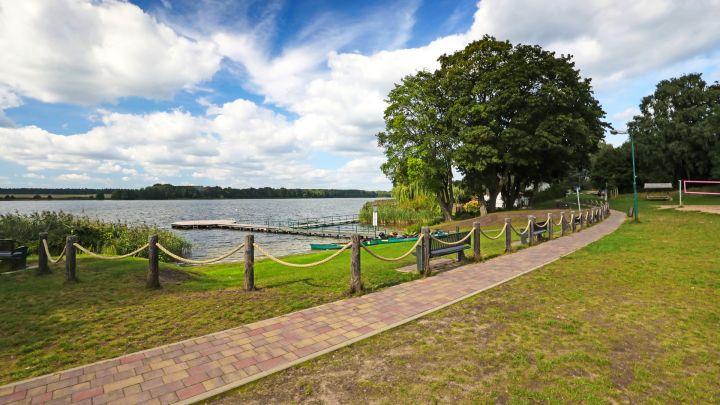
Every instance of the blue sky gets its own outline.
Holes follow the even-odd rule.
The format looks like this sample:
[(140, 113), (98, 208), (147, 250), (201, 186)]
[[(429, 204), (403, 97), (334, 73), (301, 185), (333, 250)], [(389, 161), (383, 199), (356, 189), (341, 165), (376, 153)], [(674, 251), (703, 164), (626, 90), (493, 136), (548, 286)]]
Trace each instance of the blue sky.
[[(720, 0), (685, 2), (663, 0), (627, 2), (615, 1), (456, 0), (420, 1), (187, 1), (155, 0), (134, 2), (65, 0), (51, 2), (0, 0), (0, 144), (0, 187), (138, 187), (160, 182), (248, 187), (272, 186), (389, 189), (389, 183), (379, 170), (383, 152), (376, 147), (375, 135), (383, 126), (384, 96), (402, 76), (424, 69), (435, 69), (438, 55), (452, 52), (487, 34), (517, 42), (537, 44), (560, 53), (573, 54), (582, 75), (592, 78), (597, 96), (615, 127), (622, 129), (659, 80), (690, 72), (702, 72), (707, 81), (720, 80), (720, 26), (714, 19), (720, 12)], [(617, 145), (625, 139), (616, 136), (607, 140)]]

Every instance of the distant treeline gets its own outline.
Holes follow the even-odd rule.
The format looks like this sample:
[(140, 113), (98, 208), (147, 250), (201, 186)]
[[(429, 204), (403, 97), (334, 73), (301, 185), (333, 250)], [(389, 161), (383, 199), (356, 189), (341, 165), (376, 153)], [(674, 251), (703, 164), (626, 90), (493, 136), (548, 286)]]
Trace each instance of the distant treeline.
[(0, 195), (27, 194), (87, 194), (111, 194), (111, 199), (126, 200), (144, 199), (153, 200), (176, 199), (249, 199), (272, 198), (351, 198), (362, 197), (367, 198), (390, 197), (390, 193), (386, 191), (381, 191), (322, 189), (303, 189), (269, 188), (271, 187), (238, 189), (228, 187), (182, 186), (176, 186), (169, 184), (155, 184), (155, 185), (139, 189), (49, 189), (33, 188), (11, 189), (0, 189)]
[(101, 189), (79, 188), (0, 188), (0, 195), (15, 195), (19, 194), (24, 195), (84, 195), (109, 194), (115, 190), (109, 188)]

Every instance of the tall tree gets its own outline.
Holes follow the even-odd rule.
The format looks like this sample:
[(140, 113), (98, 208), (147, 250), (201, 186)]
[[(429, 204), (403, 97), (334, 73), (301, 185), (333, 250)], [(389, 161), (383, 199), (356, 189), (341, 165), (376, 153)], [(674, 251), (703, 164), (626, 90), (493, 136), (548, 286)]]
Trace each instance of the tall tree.
[(695, 73), (659, 82), (653, 94), (644, 97), (640, 105), (641, 112), (628, 125), (628, 130), (635, 140), (638, 157), (638, 177), (648, 181), (668, 181), (680, 179), (697, 179), (720, 178), (720, 83), (708, 85), (699, 74)]
[(506, 207), (512, 207), (521, 192), (529, 186), (542, 181), (550, 182), (564, 178), (571, 168), (588, 168), (590, 154), (596, 150), (607, 125), (602, 120), (605, 114), (593, 94), (589, 79), (582, 79), (569, 56), (558, 56), (537, 46), (515, 45), (487, 36), (456, 53), (440, 57), (441, 68), (438, 75), (449, 101), (449, 119), (460, 140), (455, 159), (456, 165), (465, 176), (465, 184), (479, 195), (489, 194), (488, 210), (494, 210), (497, 193), (501, 194)]
[(396, 184), (412, 184), (421, 187), (435, 195), (445, 220), (450, 220), (453, 199), (453, 155), (458, 139), (448, 115), (448, 101), (437, 75), (429, 72), (421, 71), (414, 75), (407, 76), (389, 92), (384, 118), (386, 129), (377, 135), (379, 146), (383, 147), (387, 160), (382, 166), (383, 172)]

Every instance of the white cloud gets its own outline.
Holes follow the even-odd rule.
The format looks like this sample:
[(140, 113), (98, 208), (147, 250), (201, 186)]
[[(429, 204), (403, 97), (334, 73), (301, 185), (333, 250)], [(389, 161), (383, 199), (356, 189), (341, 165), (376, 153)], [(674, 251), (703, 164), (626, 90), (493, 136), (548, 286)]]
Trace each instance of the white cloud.
[(643, 0), (630, 2), (619, 0), (600, 0), (590, 1), (558, 0), (550, 3), (530, 0), (483, 0), (478, 6), (471, 32), (474, 36), (490, 34), (502, 39), (531, 44), (537, 44), (560, 53), (573, 54), (584, 76), (593, 78), (594, 85), (601, 88), (619, 84), (625, 80), (697, 55), (707, 53), (717, 48), (717, 40), (720, 36), (720, 25), (717, 21), (720, 10), (720, 0), (691, 1), (655, 0)]
[(178, 90), (211, 78), (218, 69), (221, 58), (212, 42), (203, 40), (194, 40), (177, 35), (169, 26), (160, 23), (129, 2), (110, 0), (100, 2), (84, 0), (30, 1), (0, 0), (0, 81), (20, 95), (48, 102), (92, 103), (115, 100), (120, 97), (137, 96), (156, 99), (170, 97)]
[(640, 109), (637, 107), (630, 107), (626, 109), (615, 114), (613, 114), (612, 118), (617, 121), (626, 123), (630, 121), (636, 115), (640, 115)]
[[(407, 74), (437, 67), (437, 58), (487, 34), (517, 42), (541, 45), (562, 54), (572, 53), (584, 76), (592, 76), (594, 84), (604, 89), (615, 88), (633, 78), (655, 72), (669, 72), (718, 65), (716, 38), (720, 37), (720, 25), (715, 22), (720, 0), (681, 2), (663, 0), (628, 3), (617, 0), (539, 2), (530, 0), (484, 0), (478, 3), (472, 26), (467, 32), (441, 37), (424, 46), (402, 49), (414, 27), (415, 2), (396, 13), (381, 13), (361, 20), (335, 22), (328, 16), (320, 16), (278, 51), (273, 44), (276, 13), (271, 10), (254, 28), (245, 21), (234, 27), (217, 27), (218, 15), (197, 19), (203, 23), (189, 28), (162, 24), (131, 4), (117, 1), (91, 2), (61, 0), (41, 4), (5, 1), (0, 12), (0, 36), (1, 62), (0, 110), (21, 102), (17, 94), (46, 101), (94, 102), (132, 95), (154, 98), (167, 97), (179, 89), (195, 88), (217, 70), (222, 56), (228, 59), (223, 65), (235, 73), (245, 88), (265, 98), (266, 107), (242, 98), (215, 106), (211, 95), (196, 98), (206, 113), (194, 115), (182, 110), (127, 115), (98, 109), (95, 129), (64, 137), (33, 126), (0, 130), (0, 140), (24, 139), (24, 146), (11, 145), (5, 158), (38, 173), (44, 170), (82, 171), (120, 177), (125, 182), (139, 184), (179, 177), (232, 186), (290, 186), (386, 188), (390, 185), (378, 168), (383, 160), (374, 135), (383, 128), (384, 99), (394, 84)], [(329, 153), (347, 160), (335, 169), (321, 169), (310, 163), (310, 157)], [(361, 37), (379, 49), (364, 53), (346, 51)], [(613, 120), (627, 121), (638, 108), (614, 107)], [(287, 116), (271, 110), (267, 104), (286, 110)], [(46, 23), (50, 12), (61, 23)], [(25, 51), (33, 43), (33, 54)], [(180, 31), (196, 39), (180, 36)]]
[(59, 180), (68, 181), (88, 181), (92, 179), (91, 177), (86, 174), (69, 173), (61, 175), (57, 176), (58, 181)]

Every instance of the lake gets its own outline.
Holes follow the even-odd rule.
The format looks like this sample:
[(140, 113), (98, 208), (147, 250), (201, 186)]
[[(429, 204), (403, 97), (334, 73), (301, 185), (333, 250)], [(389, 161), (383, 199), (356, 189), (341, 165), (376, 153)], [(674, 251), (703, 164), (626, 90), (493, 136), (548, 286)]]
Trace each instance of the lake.
[[(263, 223), (267, 220), (278, 221), (311, 217), (357, 214), (365, 202), (375, 200), (372, 198), (339, 198), (335, 199), (273, 199), (221, 200), (80, 200), (0, 201), (0, 213), (18, 212), (27, 213), (42, 211), (61, 211), (96, 218), (106, 222), (119, 221), (130, 225), (145, 224), (161, 228), (170, 229), (171, 223), (184, 220), (219, 219), (232, 219), (244, 223)], [(184, 237), (192, 243), (192, 257), (197, 258), (214, 257), (243, 242), (246, 232), (231, 230), (173, 230), (172, 231)], [(256, 233), (255, 240), (273, 254), (280, 255), (309, 252), (309, 243), (329, 243), (337, 240), (332, 239), (291, 235)], [(242, 260), (242, 253), (233, 256), (230, 260)]]

